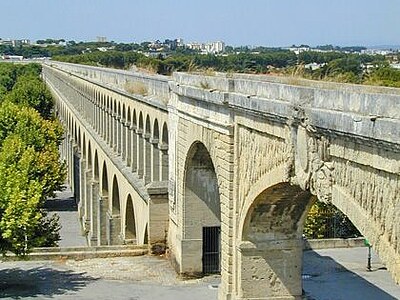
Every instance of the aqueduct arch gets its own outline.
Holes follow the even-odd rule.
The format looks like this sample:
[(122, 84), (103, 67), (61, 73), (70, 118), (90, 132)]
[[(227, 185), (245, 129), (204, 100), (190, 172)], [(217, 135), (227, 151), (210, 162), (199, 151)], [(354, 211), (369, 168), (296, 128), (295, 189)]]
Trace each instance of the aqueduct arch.
[(125, 217), (125, 240), (124, 238), (125, 243), (131, 244), (135, 244), (137, 243), (136, 238), (137, 240), (136, 233), (136, 223), (135, 213), (134, 209), (133, 202), (131, 195), (128, 195), (126, 202)]
[(184, 199), (183, 220), (185, 229), (183, 238), (185, 246), (182, 247), (183, 257), (182, 269), (184, 273), (212, 273), (219, 272), (220, 268), (220, 236), (221, 214), (219, 188), (216, 173), (209, 153), (203, 143), (195, 142), (190, 148), (186, 161), (184, 185)]
[(312, 203), (313, 196), (299, 187), (288, 183), (279, 183), (266, 189), (255, 198), (245, 215), (242, 226), (239, 230), (240, 234), (237, 252), (238, 271), (237, 276), (238, 291), (240, 299), (247, 299), (251, 298), (264, 299), (276, 297), (290, 298), (294, 295), (302, 295), (301, 277), (302, 261), (302, 233), (305, 218)]

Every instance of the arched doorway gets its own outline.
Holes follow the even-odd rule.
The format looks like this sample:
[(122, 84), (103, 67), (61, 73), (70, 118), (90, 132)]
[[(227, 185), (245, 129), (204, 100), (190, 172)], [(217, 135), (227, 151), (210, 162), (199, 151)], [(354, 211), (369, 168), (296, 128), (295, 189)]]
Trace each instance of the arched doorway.
[(302, 234), (305, 217), (313, 201), (313, 197), (309, 192), (288, 183), (280, 183), (266, 189), (258, 195), (247, 209), (242, 225), (241, 236), (237, 254), (239, 272), (237, 276), (239, 299), (255, 298), (259, 299), (280, 298), (293, 298), (293, 296), (301, 297), (302, 293), (301, 279), (302, 259)]
[(201, 142), (194, 143), (188, 153), (186, 163), (184, 185), (185, 183), (184, 194), (184, 235), (183, 258), (185, 261), (185, 255), (192, 258), (182, 265), (184, 273), (220, 273), (220, 234), (221, 216), (219, 188), (214, 166), (209, 153), (205, 146)]

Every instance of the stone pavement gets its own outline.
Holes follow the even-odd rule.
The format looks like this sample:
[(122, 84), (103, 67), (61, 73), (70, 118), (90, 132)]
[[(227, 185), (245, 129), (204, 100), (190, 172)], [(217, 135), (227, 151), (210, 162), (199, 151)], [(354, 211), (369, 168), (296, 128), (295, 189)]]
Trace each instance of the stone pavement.
[[(185, 280), (178, 278), (167, 260), (162, 257), (150, 256), (122, 257), (76, 260), (38, 261), (20, 261), (0, 262), (0, 298), (11, 299), (92, 299), (101, 300), (105, 299), (152, 300), (158, 299), (169, 300), (191, 299), (189, 300), (217, 299), (220, 276), (210, 276), (199, 279)], [(361, 299), (384, 300), (400, 299), (400, 287), (396, 285), (375, 254), (372, 258), (372, 272), (366, 272), (367, 248), (348, 248), (346, 249), (328, 249), (304, 252), (303, 287), (305, 294), (304, 299), (333, 300)], [(62, 226), (60, 247), (86, 246), (85, 238), (80, 235), (80, 226), (78, 220), (77, 209), (70, 190), (66, 189), (47, 205), (49, 211), (59, 213)]]
[(42, 262), (6, 262), (0, 263), (0, 298), (13, 299), (98, 299), (115, 299), (148, 300), (161, 299), (165, 300), (186, 299), (196, 300), (209, 299), (217, 299), (217, 287), (220, 281), (219, 276), (213, 276), (191, 280), (179, 280), (167, 261), (168, 260), (152, 256), (96, 259), (77, 261), (66, 260)]
[(60, 218), (61, 229), (60, 232), (61, 239), (59, 242), (59, 247), (66, 247), (87, 246), (86, 238), (81, 234), (81, 228), (78, 216), (78, 209), (69, 186), (65, 184), (65, 190), (56, 193), (56, 197), (47, 201), (45, 207), (50, 215), (54, 213), (58, 214)]
[(372, 252), (372, 272), (366, 270), (368, 248), (363, 247), (361, 248), (327, 249), (304, 252), (303, 281), (303, 289), (306, 293), (306, 299), (331, 300), (343, 300), (352, 299), (369, 300), (383, 300), (400, 299), (400, 286), (395, 284), (389, 273), (381, 262), (376, 254)]
[[(211, 276), (199, 279), (185, 280), (178, 278), (167, 260), (162, 257), (149, 256), (126, 257), (99, 259), (45, 261), (41, 262), (21, 261), (0, 263), (0, 298), (13, 299), (110, 299), (153, 300), (157, 299), (170, 300), (188, 299), (192, 300), (217, 299), (218, 292), (217, 287), (220, 281), (219, 276)], [(383, 300), (400, 299), (400, 287), (394, 283), (389, 274), (380, 263), (375, 254), (372, 259), (373, 272), (366, 272), (366, 248), (347, 249), (329, 249), (314, 251), (308, 251), (304, 252), (303, 285), (305, 292), (305, 299), (332, 300), (362, 299)]]

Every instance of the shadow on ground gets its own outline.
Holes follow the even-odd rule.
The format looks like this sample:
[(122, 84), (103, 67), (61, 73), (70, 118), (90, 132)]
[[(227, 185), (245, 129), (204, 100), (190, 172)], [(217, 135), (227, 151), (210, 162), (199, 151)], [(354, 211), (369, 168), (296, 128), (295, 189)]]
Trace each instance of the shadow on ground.
[(56, 198), (47, 200), (44, 206), (44, 207), (48, 212), (59, 211), (57, 212), (68, 211), (77, 211), (77, 206), (73, 197), (68, 197), (70, 198)]
[(0, 298), (8, 297), (9, 298), (18, 299), (26, 297), (51, 297), (57, 295), (74, 293), (83, 288), (91, 282), (98, 279), (86, 275), (83, 273), (77, 273), (66, 270), (58, 270), (50, 268), (38, 267), (26, 270), (18, 268), (1, 269), (0, 273)]
[[(313, 251), (304, 251), (303, 276), (303, 299), (311, 300), (324, 299), (342, 299), (363, 300), (368, 299), (391, 300), (398, 299), (389, 294), (375, 285), (351, 271), (330, 257), (321, 255)], [(385, 268), (376, 268), (371, 272), (385, 272)], [(364, 271), (367, 266), (359, 265), (360, 270)]]

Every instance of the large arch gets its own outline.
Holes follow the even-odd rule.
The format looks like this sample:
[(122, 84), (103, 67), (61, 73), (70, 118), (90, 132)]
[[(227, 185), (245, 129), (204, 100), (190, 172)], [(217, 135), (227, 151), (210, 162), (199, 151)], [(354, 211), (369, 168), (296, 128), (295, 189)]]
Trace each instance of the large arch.
[(183, 273), (216, 273), (220, 272), (220, 234), (221, 218), (220, 197), (217, 176), (209, 152), (203, 144), (199, 142), (195, 142), (190, 148), (186, 160), (184, 182), (183, 225), (185, 229), (183, 238), (182, 259), (189, 257), (192, 259), (183, 262), (182, 267)]
[(245, 213), (239, 229), (237, 260), (238, 273), (236, 275), (238, 298), (243, 299), (253, 298), (264, 299), (277, 297), (290, 298), (294, 296), (301, 297), (302, 293), (301, 279), (302, 259), (302, 236), (304, 221), (308, 211), (315, 199), (308, 191), (304, 191), (299, 187), (286, 182), (282, 182), (269, 187), (256, 196)]

